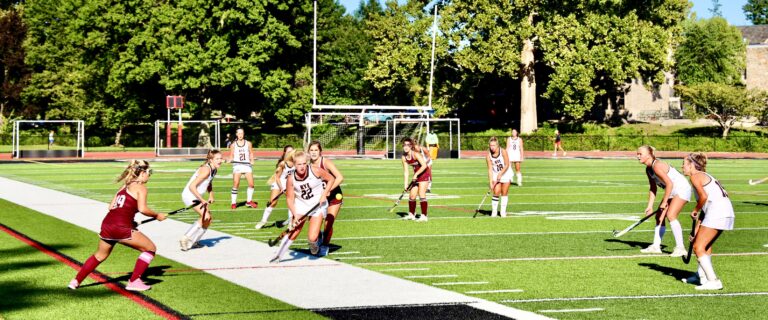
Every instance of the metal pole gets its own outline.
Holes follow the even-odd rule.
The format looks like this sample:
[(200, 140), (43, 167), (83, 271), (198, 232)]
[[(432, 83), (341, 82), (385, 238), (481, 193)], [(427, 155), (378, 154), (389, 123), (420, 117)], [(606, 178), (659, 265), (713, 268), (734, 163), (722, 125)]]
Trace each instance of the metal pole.
[(313, 99), (312, 103), (313, 109), (317, 104), (317, 44), (317, 0), (314, 0), (313, 3)]
[(461, 122), (457, 121), (458, 131), (458, 157), (460, 160), (461, 156), (461, 139), (460, 141), (461, 134), (460, 127), (460, 123)]
[(431, 60), (430, 75), (429, 86), (429, 90), (428, 107), (432, 108), (433, 85), (435, 54), (436, 37), (437, 31), (437, 8), (438, 6), (436, 2), (434, 9), (434, 17), (432, 29), (432, 41)]
[(179, 124), (177, 134), (177, 142), (178, 148), (181, 148), (182, 146), (182, 125), (183, 127), (182, 121), (182, 117), (181, 110), (183, 110), (179, 108), (178, 110), (179, 120)]
[(166, 147), (169, 148), (171, 147), (171, 130), (170, 126), (171, 122), (170, 118), (171, 114), (170, 108), (167, 108), (167, 114), (166, 133)]

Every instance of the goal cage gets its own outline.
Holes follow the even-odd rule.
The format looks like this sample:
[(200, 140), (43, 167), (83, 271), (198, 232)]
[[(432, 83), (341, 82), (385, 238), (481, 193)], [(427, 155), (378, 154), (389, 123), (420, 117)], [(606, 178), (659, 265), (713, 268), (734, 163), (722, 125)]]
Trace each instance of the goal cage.
[(220, 149), (221, 144), (220, 123), (218, 120), (188, 120), (178, 121), (156, 120), (154, 128), (155, 152), (156, 156), (193, 156), (206, 155), (210, 149)]
[(438, 131), (441, 143), (443, 139), (451, 142), (446, 145), (440, 145), (441, 149), (448, 147), (439, 153), (441, 157), (459, 157), (460, 153), (459, 134), (460, 136), (459, 119), (442, 119), (430, 118), (433, 112), (431, 108), (422, 106), (373, 106), (316, 106), (313, 111), (305, 114), (305, 126), (304, 143), (306, 147), (313, 140), (320, 141), (324, 150), (332, 150), (335, 154), (344, 155), (393, 159), (399, 157), (402, 151), (399, 145), (402, 139), (410, 137), (426, 146), (425, 139), (428, 132)]
[(85, 152), (84, 143), (84, 120), (16, 120), (13, 122), (12, 153), (12, 157), (17, 159), (22, 158), (43, 158), (84, 157)]
[[(431, 151), (436, 148), (437, 150), (432, 152), (432, 156), (438, 158), (461, 158), (461, 131), (459, 118), (440, 118), (418, 119), (404, 119), (394, 118), (388, 122), (386, 126), (388, 128), (387, 139), (389, 144), (387, 148), (387, 158), (394, 159), (399, 158), (402, 154), (402, 140), (408, 137), (412, 138), (417, 143)], [(430, 141), (429, 133), (434, 134), (435, 141)]]

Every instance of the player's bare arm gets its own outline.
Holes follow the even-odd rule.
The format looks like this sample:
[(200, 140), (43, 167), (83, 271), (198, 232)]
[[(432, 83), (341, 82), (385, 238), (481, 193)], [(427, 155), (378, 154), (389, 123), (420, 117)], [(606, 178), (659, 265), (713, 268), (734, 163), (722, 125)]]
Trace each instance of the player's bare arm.
[(408, 165), (407, 163), (405, 154), (404, 154), (401, 159), (402, 159), (403, 169), (404, 176), (404, 180), (403, 189), (407, 189), (409, 184), (409, 180)]
[(660, 178), (663, 182), (665, 187), (664, 190), (664, 195), (660, 204), (658, 208), (664, 209), (667, 207), (668, 203), (667, 199), (673, 190), (674, 186), (672, 181), (667, 174), (667, 172), (669, 169), (669, 165), (663, 162), (662, 165), (653, 166), (653, 169), (656, 174), (656, 176)]
[(322, 193), (322, 198), (320, 199), (320, 203), (327, 202), (327, 198), (330, 196), (330, 192), (335, 188), (330, 188), (335, 182), (335, 178), (327, 171), (320, 168), (316, 167), (312, 169), (322, 180), (326, 182), (324, 189)]
[(337, 168), (334, 163), (330, 160), (323, 158), (324, 159), (324, 163), (327, 169), (327, 172), (331, 173), (335, 178), (335, 179), (329, 190), (332, 190), (338, 187), (343, 182), (344, 178), (340, 171)]

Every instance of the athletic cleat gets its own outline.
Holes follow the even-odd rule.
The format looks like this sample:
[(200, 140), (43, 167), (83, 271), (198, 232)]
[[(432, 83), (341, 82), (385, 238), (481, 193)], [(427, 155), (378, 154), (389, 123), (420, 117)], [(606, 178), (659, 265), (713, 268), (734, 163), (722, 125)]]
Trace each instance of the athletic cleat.
[(641, 253), (658, 253), (658, 254), (662, 253), (661, 248), (658, 246), (651, 245), (646, 248), (640, 250)]
[(151, 286), (149, 286), (145, 284), (140, 280), (142, 279), (136, 279), (136, 280), (128, 282), (126, 286), (126, 290), (133, 291), (145, 291), (151, 289)]
[(410, 213), (409, 214), (403, 217), (402, 220), (416, 220), (416, 218), (414, 214)]
[(270, 264), (279, 264), (280, 262), (280, 256), (278, 255), (276, 255), (272, 257), (269, 261)]
[(310, 253), (313, 255), (317, 256), (319, 251), (319, 247), (317, 243), (318, 242), (314, 242), (310, 241), (309, 244)]
[(68, 285), (68, 288), (72, 290), (76, 290), (79, 286), (80, 285), (77, 281), (76, 279), (72, 279)]
[(693, 275), (687, 278), (684, 278), (680, 280), (684, 283), (692, 284), (701, 285), (707, 282), (706, 278), (701, 278), (697, 275), (699, 274), (693, 274)]
[(696, 290), (719, 290), (723, 289), (722, 281), (718, 279), (713, 281), (708, 281), (700, 285), (695, 287)]
[(258, 203), (253, 201), (249, 201), (245, 203), (245, 206), (252, 208), (256, 208), (258, 207)]
[(687, 251), (685, 248), (679, 247), (675, 247), (675, 248), (671, 254), (670, 253), (670, 257), (682, 257), (687, 256)]
[(237, 208), (237, 204), (236, 203), (232, 203), (234, 204), (231, 204), (231, 210), (235, 210)]
[(415, 220), (418, 222), (427, 222), (428, 220), (428, 219), (427, 215), (419, 215), (421, 216), (417, 219)]
[(200, 242), (196, 242), (189, 248), (192, 249), (197, 249), (205, 247), (205, 246), (199, 243)]
[(426, 192), (427, 193), (431, 193), (431, 188), (428, 188)]
[(266, 223), (266, 221), (259, 221), (255, 226), (254, 228), (256, 229), (260, 229), (264, 227)]
[(318, 256), (323, 257), (328, 255), (329, 253), (329, 247), (327, 246), (321, 246), (320, 249)]
[(185, 235), (180, 240), (180, 246), (182, 251), (188, 251), (190, 248), (192, 244), (190, 239)]

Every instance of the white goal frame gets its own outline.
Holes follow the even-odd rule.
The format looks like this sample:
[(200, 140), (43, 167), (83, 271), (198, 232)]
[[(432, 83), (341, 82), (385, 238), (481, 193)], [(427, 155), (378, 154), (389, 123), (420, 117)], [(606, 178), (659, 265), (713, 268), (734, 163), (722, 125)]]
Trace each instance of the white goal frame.
[[(155, 155), (159, 157), (162, 156), (183, 156), (206, 155), (209, 149), (207, 148), (186, 146), (178, 147), (166, 147), (161, 142), (166, 131), (164, 130), (160, 130), (160, 125), (163, 124), (167, 125), (179, 124), (180, 121), (156, 120), (154, 126), (155, 146)], [(221, 140), (221, 120), (181, 120), (182, 127), (184, 124), (197, 123), (197, 124), (206, 123), (212, 125), (210, 137), (213, 148), (220, 150)], [(193, 131), (187, 134), (197, 135), (197, 132)]]
[(77, 128), (75, 149), (76, 148), (77, 157), (84, 158), (85, 153), (84, 142), (84, 120), (15, 120), (13, 123), (12, 152), (13, 158), (18, 159), (21, 157), (20, 140), (20, 130), (21, 132), (20, 124), (27, 123), (75, 123)]

